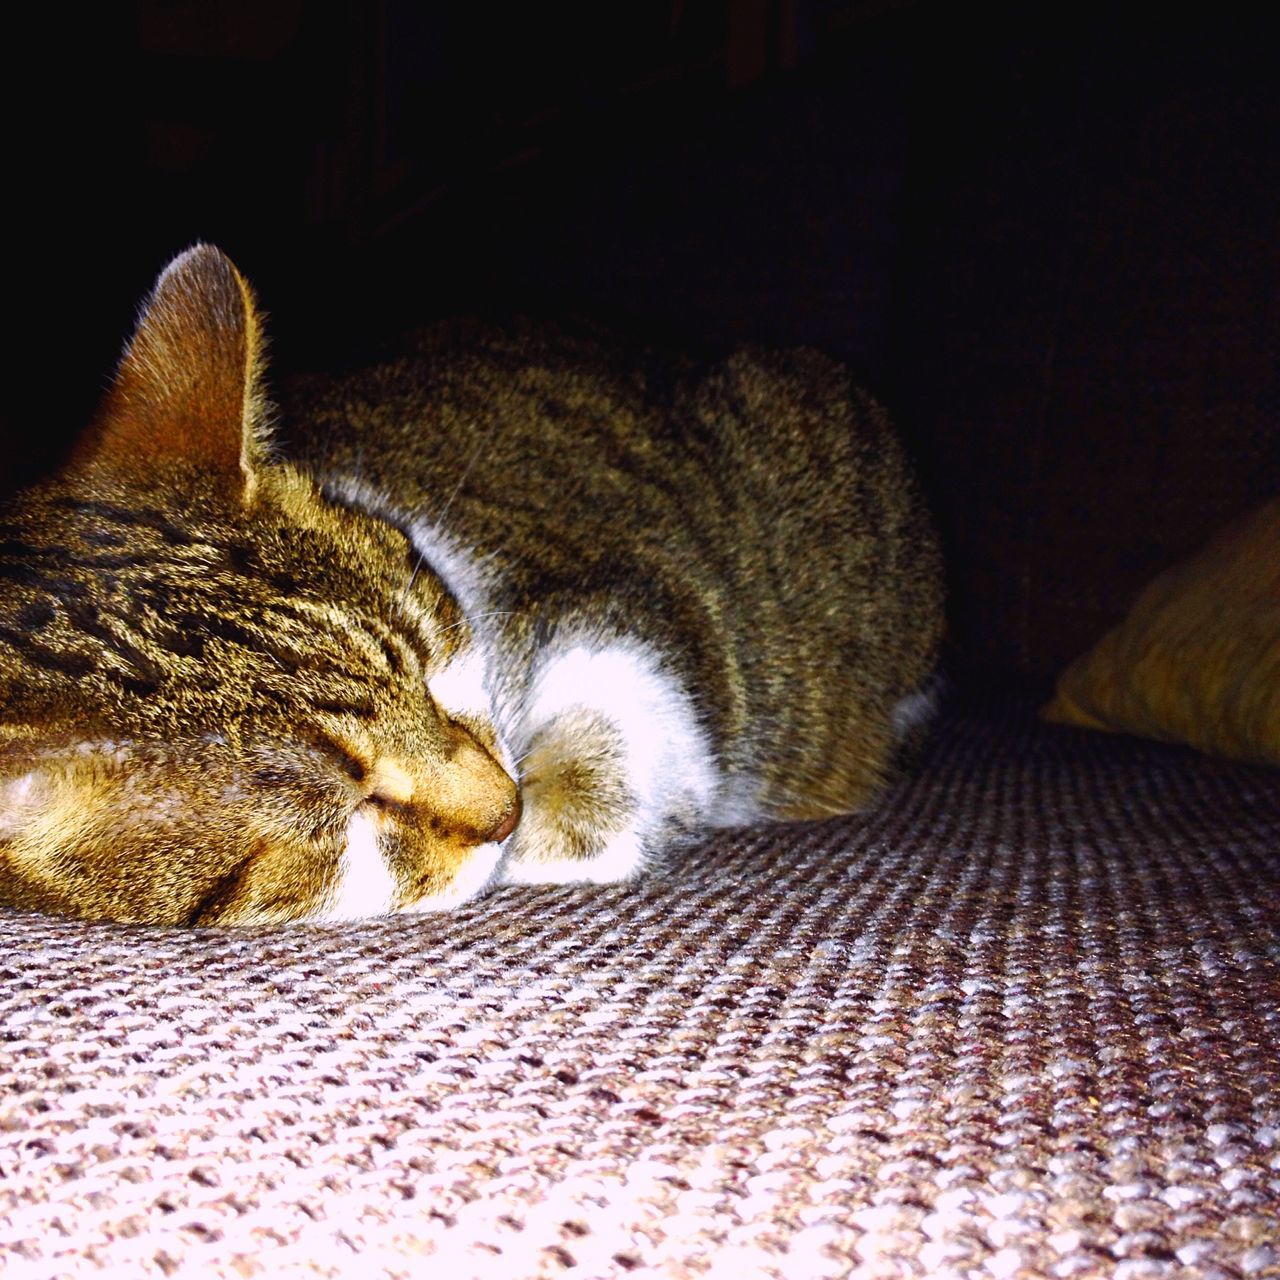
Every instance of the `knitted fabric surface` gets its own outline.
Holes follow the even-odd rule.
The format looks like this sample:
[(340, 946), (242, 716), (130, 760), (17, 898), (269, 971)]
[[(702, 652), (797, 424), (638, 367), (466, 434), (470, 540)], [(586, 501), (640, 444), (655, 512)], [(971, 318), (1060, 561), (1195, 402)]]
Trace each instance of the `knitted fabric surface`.
[(0, 1267), (7, 1279), (69, 1276), (830, 1277), (1280, 1276), (1280, 775), (1167, 747), (1037, 724), (1024, 705), (951, 711), (918, 773), (862, 818), (726, 834), (635, 887), (505, 890), (452, 914), (339, 926), (189, 931), (94, 925), (7, 913), (0, 967)]

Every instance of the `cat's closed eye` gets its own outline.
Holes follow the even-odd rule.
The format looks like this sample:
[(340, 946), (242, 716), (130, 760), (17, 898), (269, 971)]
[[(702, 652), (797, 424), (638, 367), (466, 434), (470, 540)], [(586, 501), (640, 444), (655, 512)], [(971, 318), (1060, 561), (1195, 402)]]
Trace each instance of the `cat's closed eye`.
[(19, 874), (42, 902), (87, 915), (99, 910), (121, 919), (184, 919), (193, 923), (240, 923), (361, 918), (465, 897), (492, 875), (501, 842), (519, 819), (519, 797), (511, 778), (479, 743), (456, 731), (446, 754), (428, 762), (359, 747), (318, 750), (271, 743), (237, 751), (223, 742), (191, 743), (178, 752), (109, 743), (77, 742), (44, 754), (4, 785), (5, 874)]

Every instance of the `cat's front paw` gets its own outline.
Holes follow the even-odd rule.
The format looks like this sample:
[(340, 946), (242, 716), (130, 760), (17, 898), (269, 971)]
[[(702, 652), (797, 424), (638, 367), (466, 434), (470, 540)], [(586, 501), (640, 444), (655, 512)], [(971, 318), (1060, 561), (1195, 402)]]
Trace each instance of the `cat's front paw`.
[(582, 641), (544, 660), (530, 688), (522, 732), (514, 736), (526, 749), (519, 762), (525, 816), (506, 846), (504, 878), (509, 883), (589, 882), (608, 883), (632, 878), (681, 831), (689, 831), (708, 819), (721, 782), (691, 699), (654, 653), (631, 641)]
[(611, 838), (599, 852), (583, 857), (510, 857), (499, 874), (499, 882), (511, 884), (615, 883), (629, 880), (642, 873), (648, 860), (642, 839), (633, 831), (624, 831)]
[(509, 843), (501, 877), (506, 883), (608, 883), (630, 878), (644, 865), (644, 843), (635, 828), (640, 802), (628, 784), (626, 744), (616, 725), (600, 712), (584, 706), (560, 714), (541, 730), (521, 764), (523, 818)]

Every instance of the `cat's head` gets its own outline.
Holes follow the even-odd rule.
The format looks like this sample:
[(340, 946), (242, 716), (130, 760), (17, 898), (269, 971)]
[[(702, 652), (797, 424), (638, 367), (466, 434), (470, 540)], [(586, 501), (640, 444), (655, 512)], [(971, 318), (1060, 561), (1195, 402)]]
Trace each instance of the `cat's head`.
[(324, 499), (309, 476), (270, 458), (259, 379), (261, 339), (251, 292), (218, 250), (200, 245), (175, 260), (160, 277), (101, 409), (61, 474), (0, 512), (0, 902), (96, 918), (175, 924), (352, 918), (458, 902), (488, 884), (519, 812), (518, 790), (503, 767), (467, 618), (398, 530)]

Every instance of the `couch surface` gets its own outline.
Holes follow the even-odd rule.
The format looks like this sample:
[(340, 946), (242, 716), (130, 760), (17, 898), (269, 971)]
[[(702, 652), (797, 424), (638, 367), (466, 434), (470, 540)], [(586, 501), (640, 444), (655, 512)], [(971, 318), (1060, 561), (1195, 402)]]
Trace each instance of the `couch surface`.
[(1028, 705), (971, 699), (949, 711), (918, 773), (862, 818), (726, 834), (636, 887), (505, 890), (455, 913), (350, 926), (192, 932), (95, 925), (6, 913), (0, 966), (0, 1269), (9, 1277), (118, 1276), (1029, 1276), (1280, 1276), (1280, 777), (1273, 771), (1217, 763), (1176, 748), (1038, 725)]

